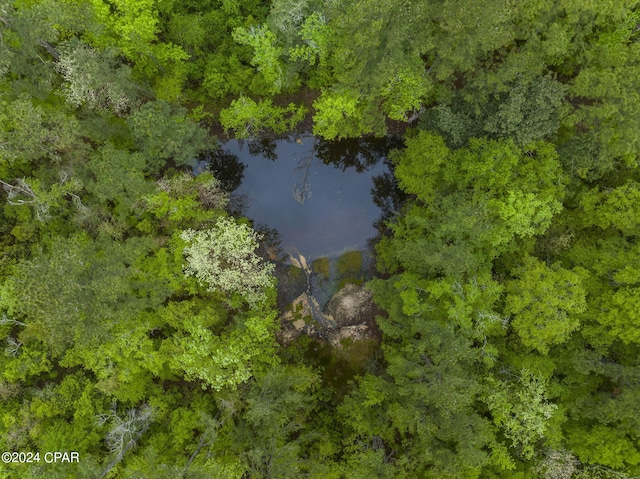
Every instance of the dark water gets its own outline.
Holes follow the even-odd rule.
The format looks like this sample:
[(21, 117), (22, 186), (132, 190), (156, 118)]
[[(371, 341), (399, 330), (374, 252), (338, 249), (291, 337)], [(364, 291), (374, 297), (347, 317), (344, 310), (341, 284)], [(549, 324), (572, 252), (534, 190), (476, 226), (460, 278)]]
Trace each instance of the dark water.
[(208, 162), (215, 175), (234, 196), (241, 199), (241, 214), (253, 220), (257, 227), (264, 226), (278, 233), (283, 251), (293, 254), (299, 253), (310, 259), (326, 256), (336, 256), (346, 251), (366, 248), (368, 239), (375, 237), (378, 232), (374, 225), (394, 201), (389, 199), (389, 163), (386, 158), (390, 149), (400, 147), (399, 140), (394, 138), (349, 140), (340, 142), (327, 142), (315, 139), (311, 135), (274, 140), (263, 140), (243, 143), (233, 140), (223, 145), (221, 150), (209, 154), (200, 166)]

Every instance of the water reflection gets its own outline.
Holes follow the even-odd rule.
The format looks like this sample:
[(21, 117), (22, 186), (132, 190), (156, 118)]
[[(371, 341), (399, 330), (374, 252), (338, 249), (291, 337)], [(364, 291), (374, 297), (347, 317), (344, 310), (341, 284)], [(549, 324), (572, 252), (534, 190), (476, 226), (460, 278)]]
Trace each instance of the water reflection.
[(216, 150), (210, 150), (203, 153), (199, 159), (199, 164), (206, 164), (216, 179), (220, 180), (222, 189), (230, 193), (238, 189), (242, 182), (246, 165), (239, 160), (238, 156), (223, 148)]
[(280, 233), (277, 229), (264, 224), (255, 224), (254, 228), (262, 238), (257, 254), (262, 257), (267, 258), (271, 261), (278, 262), (286, 262), (287, 256), (282, 247), (282, 239)]
[(381, 209), (382, 213), (381, 217), (375, 222), (375, 226), (381, 233), (387, 230), (386, 223), (394, 218), (398, 215), (408, 196), (405, 192), (400, 189), (393, 173), (393, 166), (389, 159), (384, 159), (389, 169), (389, 170), (373, 178), (373, 187), (371, 191), (374, 203)]
[(221, 150), (209, 153), (210, 169), (228, 191), (233, 191), (232, 198), (244, 210), (234, 212), (249, 217), (268, 234), (264, 254), (269, 257), (281, 255), (282, 251), (298, 251), (309, 259), (325, 256), (335, 256), (347, 250), (365, 248), (370, 238), (377, 236), (376, 223), (381, 224), (379, 217), (391, 215), (399, 209), (399, 198), (392, 197), (398, 191), (386, 157), (391, 149), (401, 147), (403, 142), (396, 138), (368, 138), (330, 142), (306, 136), (281, 139), (263, 139), (243, 143), (233, 140), (226, 143)]
[(272, 138), (252, 138), (247, 143), (250, 155), (255, 156), (262, 156), (267, 159), (273, 161), (277, 159), (276, 149), (277, 145), (277, 141)]
[(382, 160), (386, 158), (391, 150), (404, 147), (404, 142), (400, 137), (391, 136), (382, 138), (368, 137), (330, 141), (320, 139), (316, 139), (315, 152), (318, 158), (324, 163), (328, 165), (332, 165), (344, 171), (349, 168), (355, 168), (357, 172), (362, 172), (377, 164)]
[(294, 184), (292, 191), (294, 199), (301, 205), (304, 205), (307, 199), (311, 197), (312, 193), (311, 181), (312, 169), (314, 157), (313, 151), (310, 151), (297, 159), (297, 164), (294, 170), (294, 176), (298, 177), (297, 181)]

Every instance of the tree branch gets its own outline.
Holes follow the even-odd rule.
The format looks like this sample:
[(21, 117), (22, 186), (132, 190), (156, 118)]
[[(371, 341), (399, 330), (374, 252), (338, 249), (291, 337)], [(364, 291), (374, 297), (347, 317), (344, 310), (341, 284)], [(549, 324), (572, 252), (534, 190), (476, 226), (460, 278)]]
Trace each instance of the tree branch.
[[(54, 61), (59, 61), (60, 57), (59, 53), (57, 52), (52, 44), (42, 39), (38, 39), (38, 44), (47, 50), (51, 56), (56, 60)], [(11, 24), (10, 24), (9, 20), (4, 17), (0, 16), (0, 21), (6, 28), (11, 28)]]
[(148, 429), (152, 423), (149, 422), (144, 426), (136, 436), (136, 437), (131, 439), (127, 445), (122, 449), (114, 459), (100, 475), (97, 479), (104, 479), (111, 469), (117, 465), (121, 461), (128, 450), (132, 448), (140, 438)]
[(42, 40), (38, 39), (38, 44), (46, 49), (56, 62), (60, 60), (60, 56), (58, 52), (55, 49), (49, 42)]
[(207, 445), (205, 442), (204, 438), (204, 434), (203, 434), (200, 439), (199, 443), (196, 449), (185, 466), (183, 474), (186, 474), (187, 471), (193, 461), (202, 448)]

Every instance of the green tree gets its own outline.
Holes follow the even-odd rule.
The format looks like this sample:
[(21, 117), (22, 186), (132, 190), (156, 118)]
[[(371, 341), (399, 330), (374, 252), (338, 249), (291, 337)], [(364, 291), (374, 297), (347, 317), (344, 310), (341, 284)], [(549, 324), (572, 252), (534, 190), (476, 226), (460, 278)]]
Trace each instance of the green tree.
[(503, 431), (506, 438), (511, 441), (511, 447), (516, 448), (518, 455), (525, 459), (530, 459), (534, 456), (536, 443), (545, 437), (547, 422), (557, 408), (556, 404), (549, 403), (547, 398), (545, 381), (526, 370), (522, 370), (517, 381), (505, 382), (489, 377), (486, 384), (485, 400), (492, 414), (494, 423)]
[(502, 88), (488, 95), (475, 84), (468, 85), (461, 91), (454, 93), (451, 99), (428, 108), (421, 116), (421, 127), (439, 132), (451, 147), (465, 147), (471, 138), (486, 135), (494, 139), (511, 138), (519, 145), (523, 146), (536, 141), (553, 139), (560, 126), (560, 115), (567, 88), (551, 75), (532, 77), (519, 77)]
[(186, 109), (172, 105), (165, 101), (153, 101), (145, 104), (129, 116), (127, 120), (134, 140), (135, 148), (143, 154), (147, 160), (147, 171), (152, 174), (156, 174), (162, 170), (168, 160), (172, 161), (178, 166), (182, 166), (194, 161), (197, 154), (211, 147), (212, 143), (205, 129), (188, 118)]
[(505, 314), (513, 314), (512, 325), (525, 346), (535, 349), (546, 354), (552, 346), (566, 341), (571, 333), (580, 327), (579, 314), (586, 310), (585, 292), (581, 284), (581, 271), (569, 271), (556, 264), (550, 267), (535, 258), (528, 257), (523, 260), (523, 264), (513, 273), (517, 279), (506, 282)]
[(358, 135), (362, 132), (370, 133), (373, 130), (368, 130), (364, 123), (363, 114), (362, 110), (363, 106), (359, 100), (357, 95), (347, 91), (338, 93), (326, 91), (321, 96), (313, 105), (316, 112), (314, 116), (314, 134), (321, 136), (327, 140), (345, 138)]
[[(185, 301), (178, 303), (171, 303), (161, 312), (166, 321), (175, 331), (170, 339), (161, 346), (157, 357), (157, 361), (166, 361), (171, 370), (191, 381), (201, 381), (203, 386), (219, 391), (224, 388), (233, 388), (250, 379), (254, 373), (278, 362), (274, 357), (275, 340), (273, 335), (276, 323), (276, 313), (267, 307), (257, 307), (244, 313), (237, 313), (229, 318), (226, 311), (218, 304), (208, 307), (194, 301)], [(228, 329), (221, 327), (230, 321)]]
[(383, 239), (377, 247), (381, 260), (379, 265), (393, 273), (400, 268), (425, 275), (434, 273), (457, 276), (473, 274), (512, 246), (512, 241), (517, 238), (528, 238), (544, 232), (549, 226), (553, 217), (562, 207), (560, 201), (564, 195), (563, 179), (557, 155), (551, 145), (539, 142), (520, 149), (511, 141), (497, 141), (473, 138), (468, 149), (449, 150), (441, 137), (432, 133), (419, 132), (417, 137), (407, 139), (407, 149), (396, 154), (394, 158), (396, 175), (401, 188), (408, 193), (416, 195), (418, 201), (410, 205), (397, 223), (392, 226), (393, 237)]
[(113, 49), (100, 51), (74, 39), (58, 48), (60, 57), (55, 67), (65, 80), (63, 91), (68, 102), (75, 107), (83, 105), (94, 110), (109, 110), (121, 116), (135, 106), (137, 98), (141, 92), (141, 88), (134, 83), (131, 78), (131, 68), (118, 62), (117, 51)]
[(600, 14), (593, 36), (588, 43), (583, 54), (576, 56), (574, 62), (580, 62), (580, 70), (570, 82), (569, 94), (573, 104), (577, 104), (577, 108), (567, 109), (562, 121), (565, 132), (561, 145), (563, 154), (572, 173), (582, 178), (597, 178), (614, 169), (638, 165), (638, 131), (636, 122), (640, 105), (636, 92), (638, 87), (637, 78), (639, 44), (636, 40), (637, 36), (638, 12), (624, 4), (618, 4), (613, 8)]
[(272, 132), (278, 134), (283, 134), (293, 130), (295, 126), (304, 119), (307, 109), (303, 106), (297, 106), (291, 103), (286, 108), (272, 105), (271, 100), (262, 100), (258, 102), (244, 96), (232, 101), (230, 106), (220, 112), (220, 121), (225, 130), (233, 130), (237, 138), (244, 138), (255, 137), (261, 134)]
[(276, 367), (243, 387), (243, 395), (245, 399), (235, 416), (221, 432), (221, 442), (226, 444), (225, 450), (218, 446), (221, 455), (226, 456), (232, 454), (241, 459), (247, 475), (257, 478), (279, 477), (284, 478), (294, 478), (309, 474), (309, 466), (321, 458), (306, 457), (305, 450), (308, 444), (318, 439), (320, 433), (312, 429), (312, 420), (317, 401), (317, 389), (320, 385), (318, 374), (303, 366), (283, 365)]
[(148, 78), (158, 74), (161, 69), (174, 67), (189, 57), (179, 46), (169, 43), (159, 42), (157, 37), (159, 20), (156, 3), (152, 0), (135, 1), (127, 0), (117, 0), (113, 2), (107, 2), (103, 0), (90, 0), (96, 20), (104, 27), (100, 33), (91, 37), (92, 43), (102, 49), (115, 44), (129, 60), (135, 62), (137, 72)]
[(123, 321), (131, 321), (146, 308), (156, 307), (164, 300), (166, 292), (159, 288), (151, 295), (135, 293), (146, 278), (131, 266), (136, 258), (147, 253), (151, 246), (149, 241), (134, 238), (120, 244), (109, 242), (95, 242), (84, 236), (54, 240), (48, 249), (19, 265), (14, 275), (3, 285), (2, 307), (12, 318), (19, 319), (27, 325), (20, 334), (21, 343), (34, 342), (57, 357), (74, 343), (95, 345), (100, 338), (104, 339), (115, 325)]
[(268, 29), (266, 25), (262, 25), (257, 27), (253, 26), (248, 28), (240, 27), (236, 28), (233, 33), (234, 40), (240, 44), (249, 46), (254, 50), (254, 54), (251, 63), (260, 73), (263, 77), (266, 85), (265, 89), (267, 93), (273, 94), (278, 93), (285, 87), (285, 79), (283, 69), (280, 63), (280, 57), (284, 54), (277, 44), (275, 35)]
[(488, 448), (494, 440), (488, 421), (475, 411), (474, 404), (480, 398), (481, 388), (478, 366), (491, 349), (473, 329), (492, 335), (502, 329), (499, 317), (494, 330), (487, 320), (497, 296), (495, 289), (483, 291), (481, 285), (450, 283), (423, 279), (405, 273), (386, 280), (375, 280), (371, 284), (377, 303), (387, 311), (386, 317), (379, 317), (377, 321), (383, 333), (385, 375), (366, 375), (358, 381), (358, 387), (339, 408), (341, 419), (346, 424), (348, 461), (366, 462), (368, 474), (391, 474), (395, 477), (413, 477), (418, 470), (423, 477), (477, 477), (481, 467), (489, 463)]
[[(0, 115), (0, 163), (0, 168), (7, 166), (24, 165), (39, 159), (46, 159), (54, 163), (60, 162), (64, 153), (77, 148), (80, 152), (84, 151), (78, 134), (79, 126), (75, 118), (58, 109), (47, 109), (37, 104), (25, 94), (10, 102), (2, 101), (3, 111)], [(0, 170), (4, 175), (6, 171)]]
[(275, 266), (265, 262), (255, 254), (258, 244), (259, 236), (247, 224), (238, 224), (233, 218), (219, 217), (213, 228), (201, 231), (187, 230), (180, 235), (186, 244), (184, 251), (186, 262), (185, 275), (194, 276), (206, 285), (210, 291), (223, 291), (230, 294), (236, 293), (250, 305), (256, 305), (266, 299), (266, 290), (273, 286), (271, 274)]

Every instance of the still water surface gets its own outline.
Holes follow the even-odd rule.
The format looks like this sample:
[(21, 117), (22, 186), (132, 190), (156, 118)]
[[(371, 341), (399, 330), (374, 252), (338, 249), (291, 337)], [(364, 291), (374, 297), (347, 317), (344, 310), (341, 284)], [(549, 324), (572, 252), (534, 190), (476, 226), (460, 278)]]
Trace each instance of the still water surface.
[(377, 235), (374, 223), (383, 213), (375, 202), (374, 178), (390, 177), (386, 156), (390, 148), (399, 146), (395, 139), (354, 140), (350, 142), (323, 142), (311, 136), (301, 136), (250, 144), (232, 140), (224, 144), (221, 151), (208, 158), (215, 175), (241, 198), (244, 207), (242, 213), (257, 224), (278, 230), (284, 252), (299, 252), (309, 259), (325, 256), (335, 256), (348, 250), (365, 249), (368, 239)]

